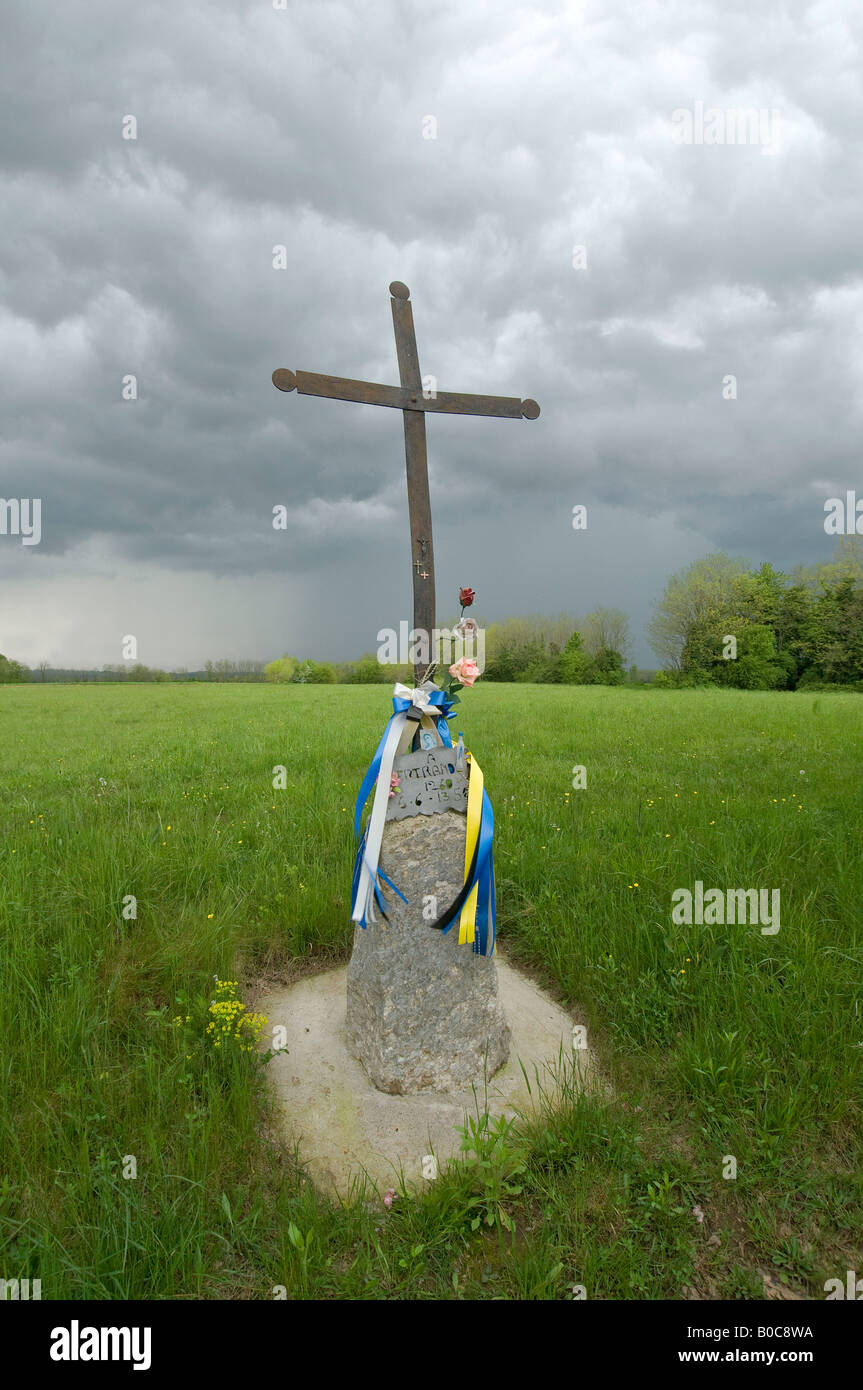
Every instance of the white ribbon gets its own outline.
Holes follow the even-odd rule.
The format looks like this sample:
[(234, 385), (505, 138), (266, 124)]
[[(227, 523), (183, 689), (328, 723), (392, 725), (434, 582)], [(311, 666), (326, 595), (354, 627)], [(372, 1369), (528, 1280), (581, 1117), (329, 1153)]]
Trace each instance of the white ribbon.
[[(382, 753), (372, 809), (366, 832), (365, 849), (352, 919), (357, 922), (378, 920), (375, 914), (375, 887), (377, 879), (381, 844), (391, 787), (391, 777), (395, 757), (406, 748), (414, 733), (414, 720), (408, 726), (407, 711), (399, 711), (394, 715)], [(395, 698), (409, 700), (412, 707), (420, 710), (425, 714), (431, 714), (436, 708), (430, 704), (429, 697), (437, 688), (430, 680), (420, 688), (411, 689), (401, 683), (396, 683), (393, 692)]]
[(429, 697), (437, 688), (432, 682), (428, 681), (420, 688), (411, 689), (400, 683), (396, 683), (393, 693), (394, 697), (409, 701), (412, 706), (419, 709), (424, 713), (431, 713), (434, 708), (431, 704)]

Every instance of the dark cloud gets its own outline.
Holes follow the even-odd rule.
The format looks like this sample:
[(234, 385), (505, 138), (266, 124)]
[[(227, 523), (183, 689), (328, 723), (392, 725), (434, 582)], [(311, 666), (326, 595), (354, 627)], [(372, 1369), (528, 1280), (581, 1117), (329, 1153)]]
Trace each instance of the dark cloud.
[[(849, 3), (786, 6), (763, 14), (744, 4), (473, 3), (325, 3), (89, 4), (40, 9), (20, 2), (4, 19), (9, 76), (0, 114), (4, 235), (0, 244), (3, 422), (0, 495), (43, 498), (43, 542), (34, 549), (0, 537), (0, 648), (65, 664), (116, 660), (116, 629), (152, 623), (150, 661), (198, 665), (208, 655), (353, 654), (373, 646), (377, 627), (411, 615), (401, 416), (397, 412), (277, 394), (269, 378), (276, 365), (396, 382), (387, 283), (399, 277), (411, 285), (422, 368), (443, 388), (537, 397), (543, 409), (538, 422), (431, 418), (428, 429), (440, 610), (461, 582), (476, 587), (484, 617), (617, 604), (632, 616), (640, 661), (651, 661), (643, 627), (670, 571), (715, 548), (786, 566), (827, 556), (823, 499), (860, 483), (860, 363), (860, 11)], [(764, 143), (678, 144), (674, 112), (693, 112), (759, 111)], [(572, 532), (571, 510), (588, 504), (589, 531)], [(288, 530), (272, 530), (274, 505), (288, 507)], [(127, 375), (137, 377), (137, 400), (120, 397)], [(124, 117), (136, 118), (137, 140), (122, 139)], [(286, 269), (273, 269), (273, 247), (285, 247)], [(726, 377), (736, 377), (736, 400), (722, 398)]]

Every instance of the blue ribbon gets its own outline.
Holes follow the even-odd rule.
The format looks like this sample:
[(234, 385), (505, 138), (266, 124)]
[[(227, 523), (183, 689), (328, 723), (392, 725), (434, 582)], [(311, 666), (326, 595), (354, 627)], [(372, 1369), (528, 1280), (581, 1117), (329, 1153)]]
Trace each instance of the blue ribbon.
[[(475, 864), (467, 886), (470, 892), (476, 885), (478, 889), (473, 950), (475, 954), (488, 955), (493, 954), (496, 932), (496, 906), (492, 848), (493, 844), (494, 818), (491, 803), (486, 790), (484, 789)], [(442, 931), (445, 935), (460, 918), (458, 912)]]
[[(399, 696), (392, 697), (393, 713), (386, 726), (360, 787), (355, 804), (354, 831), (358, 844), (352, 879), (352, 903), (355, 903), (360, 880), (360, 872), (365, 846), (365, 833), (361, 831), (362, 813), (371, 791), (378, 781), (384, 747), (394, 721), (413, 707), (411, 701)], [(446, 692), (439, 690), (428, 692), (428, 704), (433, 707), (429, 712), (434, 721), (444, 746), (452, 748), (452, 741), (446, 720), (453, 716), (455, 709)], [(408, 901), (383, 872), (379, 866), (378, 875), (404, 902)], [(377, 884), (375, 890), (375, 900), (383, 913), (385, 906)], [(360, 924), (365, 929), (366, 921), (364, 916)]]

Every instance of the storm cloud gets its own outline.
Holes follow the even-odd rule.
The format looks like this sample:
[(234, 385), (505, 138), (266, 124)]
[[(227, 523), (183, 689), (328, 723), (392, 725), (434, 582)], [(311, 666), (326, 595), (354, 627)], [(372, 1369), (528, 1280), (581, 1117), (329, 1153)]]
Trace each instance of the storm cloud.
[[(671, 571), (717, 548), (784, 567), (828, 557), (823, 502), (863, 483), (861, 468), (861, 16), (855, 4), (603, 3), (328, 3), (72, 3), (51, 8), (20, 2), (4, 12), (7, 76), (2, 101), (2, 436), (0, 497), (42, 499), (42, 537), (37, 547), (0, 535), (0, 650), (24, 662), (82, 666), (119, 661), (122, 636), (135, 632), (145, 663), (197, 667), (209, 656), (348, 658), (374, 648), (377, 630), (410, 617), (410, 559), (401, 417), (397, 411), (277, 393), (270, 378), (276, 366), (398, 382), (387, 285), (396, 278), (410, 285), (422, 369), (444, 389), (535, 397), (543, 409), (537, 422), (430, 416), (428, 432), (439, 615), (452, 615), (458, 585), (475, 587), (480, 619), (616, 605), (631, 615), (639, 662), (654, 664), (643, 629)], [(572, 507), (588, 506), (587, 531), (572, 530)], [(287, 530), (272, 527), (276, 505), (287, 507)]]

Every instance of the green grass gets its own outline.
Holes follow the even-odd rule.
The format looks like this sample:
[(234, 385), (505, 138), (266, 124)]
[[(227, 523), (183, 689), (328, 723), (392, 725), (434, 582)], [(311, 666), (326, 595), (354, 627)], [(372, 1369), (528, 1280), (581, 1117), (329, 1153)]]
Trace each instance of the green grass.
[[(252, 1008), (256, 985), (347, 957), (353, 797), (390, 708), (385, 688), (189, 685), (0, 688), (0, 985), (4, 1097), (0, 1133), (0, 1278), (41, 1278), (43, 1298), (269, 1298), (280, 1284), (291, 1298), (568, 1298), (580, 1283), (590, 1298), (761, 1297), (763, 1272), (817, 1298), (826, 1278), (861, 1269), (862, 901), (861, 703), (858, 696), (497, 686), (466, 692), (456, 720), (481, 763), (496, 813), (495, 852), (501, 946), (580, 1012), (609, 1084), (605, 1097), (568, 1096), (559, 1112), (531, 1125), (516, 1148), (519, 1192), (502, 1203), (515, 1229), (471, 1222), (515, 1160), (506, 1141), (485, 1167), (448, 1171), (417, 1200), (403, 1194), (388, 1213), (366, 1193), (339, 1207), (319, 1195), (274, 1135), (265, 1070), (252, 1055), (216, 1051), (202, 1033), (215, 976), (236, 980)], [(780, 888), (782, 930), (770, 937), (751, 926), (674, 926), (670, 894), (699, 880), (707, 887)], [(587, 767), (587, 789), (571, 790), (573, 765)], [(287, 767), (287, 789), (273, 790), (273, 768)], [(137, 897), (137, 920), (123, 919), (123, 898)], [(726, 1154), (737, 1159), (737, 1179), (722, 1177)], [(122, 1176), (127, 1155), (136, 1158), (137, 1178)]]

